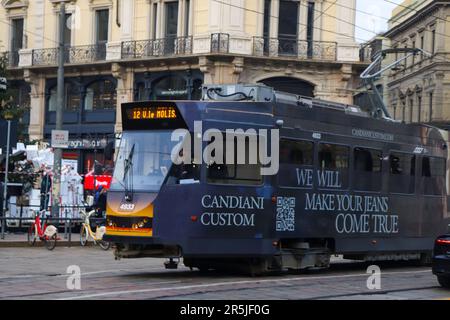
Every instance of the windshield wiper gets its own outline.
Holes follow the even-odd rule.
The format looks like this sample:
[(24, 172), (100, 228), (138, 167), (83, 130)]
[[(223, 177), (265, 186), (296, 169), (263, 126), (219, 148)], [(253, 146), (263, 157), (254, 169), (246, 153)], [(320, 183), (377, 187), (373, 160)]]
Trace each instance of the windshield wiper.
[(132, 201), (133, 197), (133, 177), (132, 173), (131, 176), (128, 174), (133, 164), (132, 162), (135, 148), (135, 144), (133, 144), (133, 145), (128, 156), (124, 161), (124, 174), (123, 178), (125, 190), (125, 200), (128, 201)]

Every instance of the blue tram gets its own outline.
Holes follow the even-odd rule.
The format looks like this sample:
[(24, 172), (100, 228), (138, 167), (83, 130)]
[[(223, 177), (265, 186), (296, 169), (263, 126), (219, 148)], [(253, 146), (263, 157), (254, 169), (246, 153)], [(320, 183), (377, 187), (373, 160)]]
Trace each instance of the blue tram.
[(166, 267), (175, 267), (174, 258), (183, 258), (184, 265), (202, 270), (213, 268), (244, 267), (254, 273), (286, 269), (327, 268), (332, 254), (342, 254), (345, 258), (365, 260), (428, 260), (432, 251), (435, 237), (444, 232), (450, 219), (447, 209), (446, 169), (448, 148), (446, 135), (437, 128), (416, 124), (406, 124), (387, 119), (378, 119), (354, 106), (274, 92), (271, 88), (254, 86), (229, 87), (205, 88), (205, 101), (154, 101), (122, 104), (123, 133), (117, 155), (114, 177), (107, 201), (107, 222), (105, 240), (115, 243), (116, 258), (157, 257), (171, 258)]

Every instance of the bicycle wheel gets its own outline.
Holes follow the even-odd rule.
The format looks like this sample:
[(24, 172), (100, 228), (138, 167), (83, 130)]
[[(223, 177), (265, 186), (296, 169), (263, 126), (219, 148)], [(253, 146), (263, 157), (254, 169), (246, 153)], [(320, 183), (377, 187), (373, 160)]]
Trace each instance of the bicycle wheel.
[(45, 245), (47, 249), (51, 251), (52, 250), (56, 247), (57, 238), (57, 234), (55, 233), (54, 235), (49, 238), (47, 238), (43, 241), (45, 241)]
[(34, 246), (36, 242), (35, 231), (35, 227), (34, 223), (32, 224), (31, 224), (28, 230), (27, 235), (27, 239), (28, 243), (30, 246)]
[(86, 246), (86, 243), (87, 245), (89, 235), (87, 230), (87, 226), (83, 224), (80, 231), (80, 242), (81, 246)]
[(99, 240), (98, 242), (100, 247), (104, 250), (105, 250), (105, 251), (110, 249), (111, 245), (111, 243), (103, 240)]

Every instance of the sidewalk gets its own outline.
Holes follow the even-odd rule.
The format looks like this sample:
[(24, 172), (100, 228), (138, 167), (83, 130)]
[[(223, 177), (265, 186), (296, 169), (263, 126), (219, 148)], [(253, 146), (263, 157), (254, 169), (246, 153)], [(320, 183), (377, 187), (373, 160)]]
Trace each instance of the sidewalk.
[[(9, 232), (5, 234), (5, 238), (1, 240), (1, 233), (0, 236), (0, 248), (11, 247), (32, 247), (28, 244), (27, 237), (27, 233), (13, 233)], [(56, 245), (61, 247), (80, 246), (80, 237), (79, 233), (66, 234), (67, 238), (65, 236), (64, 232), (59, 232), (58, 236), (60, 240), (58, 240)], [(44, 241), (37, 240), (34, 246), (44, 246)], [(88, 246), (92, 245), (92, 241), (88, 241)], [(71, 240), (69, 242), (69, 235)]]

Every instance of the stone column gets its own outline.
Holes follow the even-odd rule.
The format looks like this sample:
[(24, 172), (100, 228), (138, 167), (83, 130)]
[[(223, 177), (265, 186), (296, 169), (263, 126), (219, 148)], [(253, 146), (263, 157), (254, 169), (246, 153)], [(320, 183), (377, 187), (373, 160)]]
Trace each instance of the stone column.
[(30, 140), (42, 140), (44, 137), (45, 113), (45, 77), (42, 75), (38, 75), (32, 72), (28, 69), (24, 69), (24, 80), (29, 84), (31, 88), (30, 97), (30, 113), (29, 136)]
[(306, 0), (302, 0), (300, 1), (299, 12), (299, 19), (298, 17), (299, 22), (299, 26), (298, 31), (299, 29), (298, 36), (298, 40), (305, 41), (307, 40), (307, 36), (308, 10), (308, 1)]
[(279, 13), (279, 4), (280, 6), (279, 0), (272, 0), (271, 2), (271, 6), (270, 25), (270, 32), (269, 34), (271, 38), (278, 38), (278, 33)]
[(134, 73), (132, 68), (126, 68), (122, 66), (118, 63), (112, 63), (112, 74), (117, 80), (117, 98), (116, 117), (115, 132), (117, 133), (122, 131), (121, 105), (122, 103), (131, 102), (133, 101)]
[[(313, 26), (313, 41), (321, 41), (322, 39), (322, 21), (324, 16), (325, 15), (321, 13), (327, 8), (324, 8), (323, 4), (323, 0), (316, 0), (315, 3), (314, 13), (313, 16), (314, 16), (313, 21), (314, 19)], [(354, 15), (354, 11), (351, 10), (351, 11)]]

